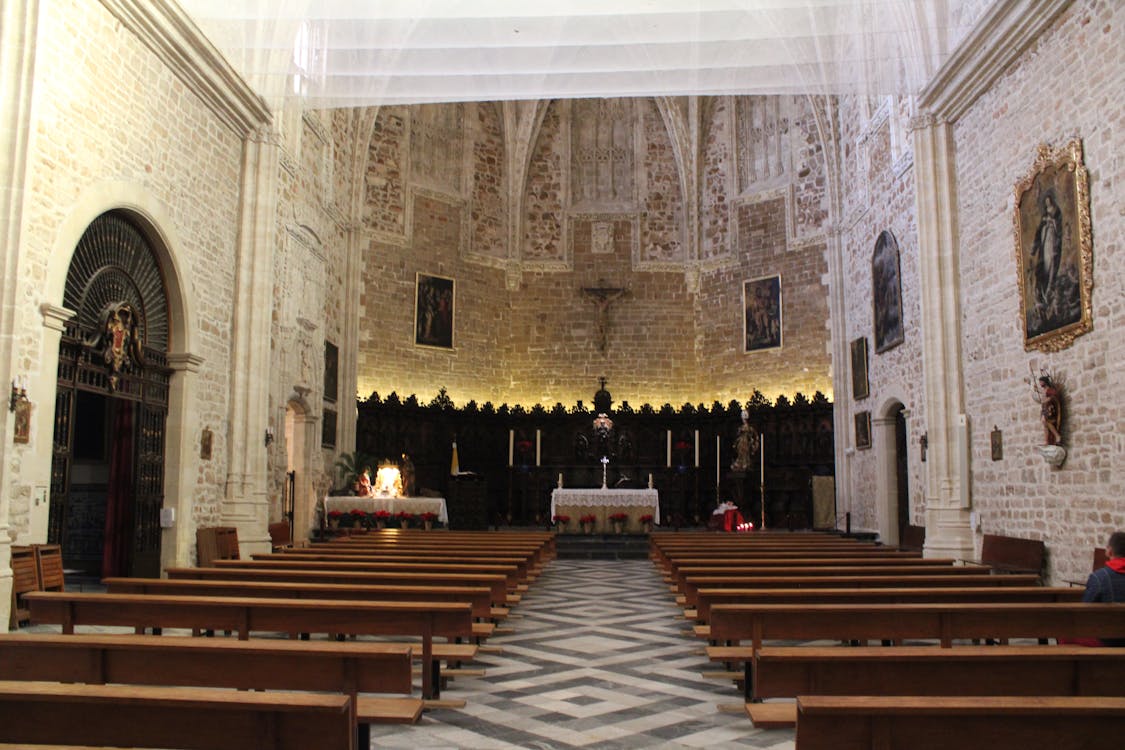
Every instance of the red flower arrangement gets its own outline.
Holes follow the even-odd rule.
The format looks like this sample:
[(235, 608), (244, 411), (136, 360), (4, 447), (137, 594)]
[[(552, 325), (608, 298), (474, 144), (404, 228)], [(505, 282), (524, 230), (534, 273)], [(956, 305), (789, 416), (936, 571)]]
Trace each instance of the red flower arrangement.
[(438, 519), (438, 514), (431, 512), (424, 512), (421, 516), (421, 520), (432, 522)]
[(608, 519), (611, 521), (621, 523), (625, 522), (628, 518), (628, 514), (623, 512), (619, 512), (608, 515)]
[(415, 518), (414, 514), (406, 511), (401, 511), (396, 514), (396, 518), (401, 521), (405, 520), (408, 521), (413, 521)]
[(566, 515), (560, 515), (554, 515), (552, 519), (554, 523), (562, 525), (569, 523), (570, 517)]
[(382, 510), (375, 511), (374, 516), (377, 520), (385, 520), (389, 519), (391, 515), (389, 511), (384, 509), (380, 509)]
[(596, 515), (592, 514), (580, 516), (580, 522), (584, 524), (590, 523), (591, 524), (596, 522)]
[(651, 514), (646, 514), (639, 517), (639, 522), (643, 524), (648, 523), (652, 523), (654, 520), (654, 516)]
[(328, 512), (327, 517), (331, 520), (339, 520), (343, 516), (343, 512), (339, 510), (333, 510)]
[(362, 519), (366, 517), (367, 513), (360, 509), (357, 508), (350, 511), (350, 515), (354, 518), (358, 519)]

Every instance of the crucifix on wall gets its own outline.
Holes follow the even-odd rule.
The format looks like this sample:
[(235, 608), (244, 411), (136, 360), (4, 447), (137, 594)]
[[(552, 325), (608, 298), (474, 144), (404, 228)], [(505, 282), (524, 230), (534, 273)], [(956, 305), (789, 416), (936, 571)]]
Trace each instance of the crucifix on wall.
[(609, 313), (611, 304), (624, 296), (629, 291), (623, 287), (585, 287), (581, 289), (583, 293), (593, 298), (597, 308), (596, 341), (599, 353), (606, 354), (608, 346)]

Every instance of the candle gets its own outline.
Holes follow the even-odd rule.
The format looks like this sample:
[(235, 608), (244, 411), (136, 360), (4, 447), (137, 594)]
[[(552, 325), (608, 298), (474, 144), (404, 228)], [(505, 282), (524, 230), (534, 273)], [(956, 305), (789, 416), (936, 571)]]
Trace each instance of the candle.
[(698, 469), (700, 462), (700, 456), (699, 433), (698, 429), (694, 431), (695, 455), (694, 462), (694, 466)]
[(559, 489), (563, 488), (563, 474), (559, 472), (558, 476), (557, 485)]
[(669, 469), (672, 465), (672, 431), (667, 429), (667, 466)]
[(653, 482), (653, 474), (649, 472), (648, 479), (648, 489), (652, 489), (654, 485)]
[(514, 462), (514, 430), (510, 429), (509, 432), (509, 445), (508, 466), (511, 467)]
[(716, 485), (717, 493), (720, 483), (720, 464), (721, 442), (721, 437), (716, 434)]
[(536, 466), (540, 466), (541, 462), (541, 437), (540, 430), (536, 429)]

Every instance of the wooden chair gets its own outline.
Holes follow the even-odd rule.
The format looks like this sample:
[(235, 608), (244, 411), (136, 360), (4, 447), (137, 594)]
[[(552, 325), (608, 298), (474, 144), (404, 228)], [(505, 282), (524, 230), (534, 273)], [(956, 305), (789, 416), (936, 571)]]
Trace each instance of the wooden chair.
[(293, 546), (290, 530), (289, 522), (285, 521), (268, 524), (268, 532), (270, 536), (272, 548), (274, 552)]
[(13, 583), (11, 609), (9, 629), (18, 629), (19, 623), (30, 621), (30, 612), (23, 598), (24, 594), (39, 590), (39, 582), (34, 555), (32, 548), (27, 546), (12, 546), (11, 551), (11, 567), (13, 571)]
[(237, 532), (236, 527), (204, 527), (197, 529), (197, 564), (202, 567), (211, 565), (215, 560), (240, 560)]
[(39, 590), (48, 591), (64, 591), (64, 571), (60, 544), (36, 544), (31, 547), (34, 553), (35, 564), (39, 580)]

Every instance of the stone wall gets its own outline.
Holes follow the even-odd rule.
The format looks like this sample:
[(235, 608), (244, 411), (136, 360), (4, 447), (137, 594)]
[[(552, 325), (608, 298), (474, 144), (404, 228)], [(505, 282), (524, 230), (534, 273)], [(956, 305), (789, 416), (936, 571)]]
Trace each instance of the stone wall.
[[(1125, 5), (1101, 0), (1077, 0), (955, 125), (964, 341), (962, 350), (967, 409), (972, 423), (973, 504), (981, 519), (981, 531), (1045, 540), (1049, 550), (1049, 569), (1053, 580), (1082, 580), (1090, 569), (1092, 548), (1103, 545), (1110, 530), (1125, 528), (1125, 370), (1125, 339), (1121, 335), (1125, 321), (1125, 215), (1121, 210), (1121, 186), (1125, 181), (1125, 99), (1125, 65), (1119, 40), (1125, 24)], [(1030, 171), (1038, 143), (1059, 147), (1076, 137), (1082, 140), (1089, 175), (1094, 257), (1093, 331), (1077, 339), (1072, 347), (1052, 354), (1024, 350), (1014, 254), (1014, 185)], [(1034, 449), (1044, 441), (1038, 406), (1031, 398), (1028, 368), (1046, 368), (1064, 378), (1069, 396), (1067, 461), (1059, 471), (1048, 467)], [(1003, 432), (1004, 460), (991, 461), (989, 433), (995, 425)]]
[[(821, 390), (830, 395), (823, 226), (826, 216), (826, 161), (811, 105), (803, 98), (759, 99), (744, 107), (762, 127), (738, 127), (737, 99), (699, 100), (706, 126), (699, 144), (675, 135), (668, 122), (685, 117), (683, 103), (648, 100), (550, 101), (530, 142), (522, 145), (503, 129), (493, 104), (465, 108), (466, 153), (444, 156), (471, 164), (467, 186), (442, 191), (401, 166), (420, 108), (381, 109), (368, 141), (362, 224), (367, 236), (360, 340), (359, 393), (414, 393), (426, 401), (444, 387), (458, 404), (469, 400), (550, 405), (591, 398), (599, 376), (608, 377), (614, 393), (632, 404), (747, 399), (756, 387), (769, 396)], [(750, 356), (743, 351), (743, 281), (782, 272), (786, 345)], [(452, 351), (413, 346), (414, 284), (419, 271), (456, 280), (455, 346)], [(502, 167), (511, 153), (528, 153), (525, 183), (517, 186)], [(703, 184), (684, 174), (685, 165), (703, 164)], [(604, 302), (591, 289), (625, 289)], [(771, 161), (754, 160), (754, 148), (768, 149)], [(688, 223), (698, 205), (700, 229)], [(518, 238), (516, 249), (503, 244), (508, 236)], [(738, 177), (744, 161), (749, 178)]]
[(46, 298), (48, 284), (65, 276), (71, 250), (62, 234), (76, 218), (126, 205), (143, 206), (144, 222), (175, 243), (169, 249), (187, 286), (183, 294), (194, 301), (194, 351), (203, 361), (195, 397), (183, 419), (187, 443), (197, 445), (204, 426), (214, 431), (213, 459), (201, 461), (197, 449), (181, 470), (194, 478), (192, 518), (180, 518), (179, 523), (208, 524), (218, 520), (226, 474), (226, 448), (235, 252), (237, 242), (241, 138), (226, 127), (158, 58), (99, 3), (62, 0), (44, 5), (39, 24), (34, 103), (20, 275), (26, 281), (17, 313), (19, 329), (15, 369), (31, 378), (37, 421), (29, 445), (11, 447), (12, 485), (3, 489), (13, 498), (10, 521), (20, 540), (43, 541), (48, 506), (30, 503), (34, 487), (45, 487), (49, 474), (52, 404), (46, 399), (57, 373), (40, 371), (44, 330), (39, 304), (61, 305), (62, 298)]
[[(913, 164), (907, 127), (912, 104), (911, 99), (854, 97), (841, 97), (837, 101), (841, 174), (839, 188), (844, 209), (840, 239), (844, 260), (841, 284), (845, 302), (846, 338), (849, 344), (860, 337), (866, 338), (869, 395), (851, 400), (851, 410), (836, 417), (845, 421), (849, 448), (855, 448), (855, 414), (868, 411), (874, 419), (889, 416), (899, 403), (907, 409), (907, 445), (910, 524), (925, 525), (924, 471), (919, 441), (926, 428), (922, 351), (921, 298)], [(876, 344), (874, 327), (873, 258), (877, 239), (882, 231), (891, 231), (898, 244), (904, 342), (879, 354)], [(848, 451), (851, 485), (837, 488), (852, 517), (853, 528), (878, 531), (880, 514), (891, 509), (876, 507), (876, 489), (885, 478), (879, 474), (878, 447)], [(851, 361), (840, 362), (848, 383), (853, 382)]]

